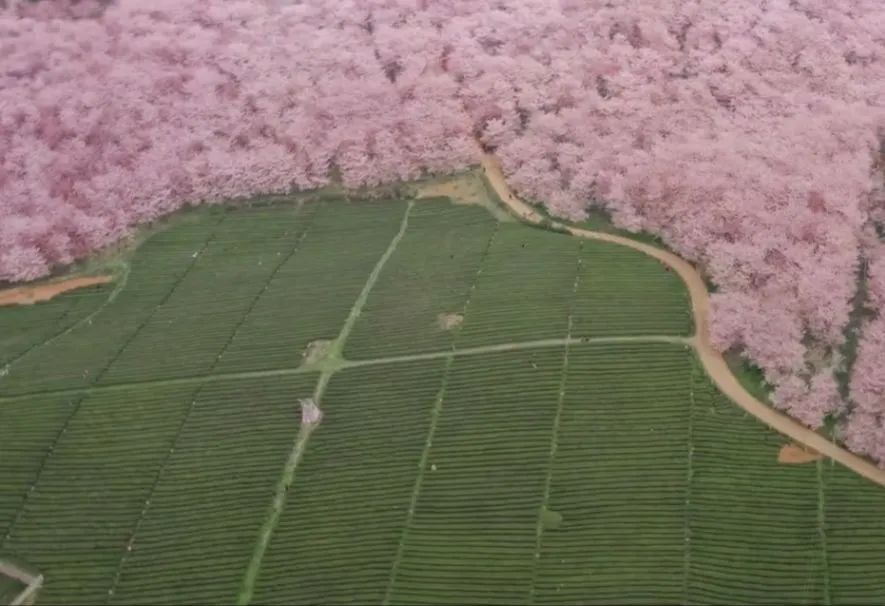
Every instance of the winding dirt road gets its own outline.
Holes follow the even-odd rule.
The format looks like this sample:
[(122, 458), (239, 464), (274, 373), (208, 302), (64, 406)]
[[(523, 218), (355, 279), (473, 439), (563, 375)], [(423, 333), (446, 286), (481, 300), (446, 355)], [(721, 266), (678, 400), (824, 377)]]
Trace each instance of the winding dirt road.
[[(712, 345), (709, 332), (710, 298), (702, 277), (691, 264), (672, 253), (626, 237), (553, 223), (557, 227), (577, 237), (606, 241), (626, 246), (644, 253), (660, 261), (674, 270), (687, 286), (692, 304), (696, 333), (688, 342), (693, 346), (705, 370), (721, 392), (742, 408), (775, 430), (789, 437), (796, 442), (840, 463), (875, 483), (885, 486), (885, 470), (835, 444), (819, 434), (755, 398), (743, 387), (731, 371), (722, 355)], [(489, 182), (498, 195), (514, 214), (531, 223), (540, 224), (545, 218), (516, 196), (507, 184), (497, 159), (488, 153), (482, 157), (482, 167)]]

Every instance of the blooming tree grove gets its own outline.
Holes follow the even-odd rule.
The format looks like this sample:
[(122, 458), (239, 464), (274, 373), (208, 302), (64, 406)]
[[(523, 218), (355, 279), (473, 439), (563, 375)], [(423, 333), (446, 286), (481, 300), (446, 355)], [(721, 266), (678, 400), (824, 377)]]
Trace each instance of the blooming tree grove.
[[(814, 428), (830, 414), (845, 413), (844, 435), (851, 448), (885, 462), (885, 310), (885, 258), (879, 235), (885, 218), (882, 153), (885, 136), (885, 5), (879, 0), (521, 0), (510, 2), (490, 0), (116, 0), (0, 1), (0, 281), (30, 280), (123, 236), (135, 226), (187, 204), (321, 186), (335, 173), (348, 185), (375, 184), (464, 167), (476, 161), (480, 143), (497, 152), (514, 188), (560, 215), (579, 219), (590, 205), (605, 208), (621, 227), (655, 232), (684, 256), (697, 262), (720, 288), (714, 296), (714, 337), (720, 349), (741, 349), (766, 372), (777, 405)], [(847, 402), (835, 376), (846, 366), (845, 334), (862, 270), (868, 275), (865, 320)]]

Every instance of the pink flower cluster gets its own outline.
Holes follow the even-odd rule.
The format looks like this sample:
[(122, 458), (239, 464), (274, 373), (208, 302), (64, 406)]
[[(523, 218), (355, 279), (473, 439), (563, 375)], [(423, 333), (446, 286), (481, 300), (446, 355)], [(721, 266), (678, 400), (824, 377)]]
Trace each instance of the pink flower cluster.
[[(499, 155), (514, 187), (558, 214), (579, 219), (590, 205), (605, 208), (622, 227), (652, 231), (703, 268), (720, 289), (714, 297), (714, 335), (719, 348), (740, 348), (764, 370), (778, 405), (813, 428), (830, 415), (846, 411), (845, 437), (852, 447), (885, 462), (885, 360), (884, 275), (875, 229), (885, 218), (881, 158), (885, 133), (885, 5), (879, 0), (618, 0), (344, 0), (299, 3), (293, 0), (8, 0), (0, 13), (0, 280), (30, 280), (125, 235), (133, 227), (187, 204), (323, 185), (335, 173), (349, 185), (374, 184), (463, 167), (477, 160), (476, 138)], [(869, 266), (869, 319), (865, 324), (851, 382), (851, 403), (842, 399), (835, 373), (845, 368), (845, 332), (863, 266)]]

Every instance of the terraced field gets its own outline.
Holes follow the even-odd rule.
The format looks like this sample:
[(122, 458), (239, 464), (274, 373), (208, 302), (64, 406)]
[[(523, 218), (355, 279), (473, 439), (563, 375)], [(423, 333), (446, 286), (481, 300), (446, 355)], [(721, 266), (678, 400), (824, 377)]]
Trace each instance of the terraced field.
[[(41, 603), (669, 603), (880, 603), (885, 600), (885, 490), (828, 461), (786, 466), (776, 461), (785, 440), (724, 399), (703, 374), (688, 341), (693, 329), (686, 292), (677, 276), (637, 251), (499, 221), (482, 208), (433, 201), (332, 201), (199, 210), (151, 236), (134, 255), (125, 282), (65, 294), (50, 302), (0, 312), (0, 551), (24, 558), (45, 574)], [(312, 433), (300, 427), (299, 398), (317, 399), (324, 417)]]

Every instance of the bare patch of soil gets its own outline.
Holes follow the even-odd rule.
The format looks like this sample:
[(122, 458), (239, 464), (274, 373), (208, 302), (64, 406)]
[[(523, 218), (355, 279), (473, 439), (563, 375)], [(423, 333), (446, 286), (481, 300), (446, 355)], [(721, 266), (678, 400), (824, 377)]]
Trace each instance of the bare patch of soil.
[(437, 320), (438, 327), (442, 330), (451, 330), (461, 325), (463, 321), (463, 317), (461, 314), (453, 313), (444, 313), (438, 315)]
[(417, 192), (419, 198), (440, 197), (450, 197), (455, 204), (472, 204), (485, 205), (487, 196), (481, 181), (473, 175), (464, 175), (445, 179), (441, 179), (419, 185)]
[(316, 364), (326, 356), (334, 342), (330, 340), (317, 340), (310, 343), (305, 350), (303, 355), (304, 363), (308, 365)]
[(415, 196), (419, 199), (444, 197), (449, 198), (455, 205), (477, 205), (485, 208), (500, 221), (509, 222), (513, 220), (507, 211), (501, 208), (492, 199), (481, 176), (474, 171), (453, 176), (436, 178), (416, 184), (413, 189)]
[(310, 426), (312, 427), (318, 425), (322, 419), (322, 410), (317, 405), (313, 398), (307, 398), (305, 399), (300, 399), (299, 404), (301, 408), (301, 420), (302, 426)]
[(29, 305), (39, 302), (47, 301), (62, 293), (77, 289), (111, 282), (114, 277), (106, 275), (104, 276), (97, 276), (74, 278), (62, 281), (54, 282), (31, 286), (16, 287), (0, 292), (0, 306), (13, 305)]
[(816, 461), (821, 459), (822, 455), (810, 449), (807, 449), (794, 443), (783, 445), (778, 454), (778, 462), (782, 464), (804, 464)]

